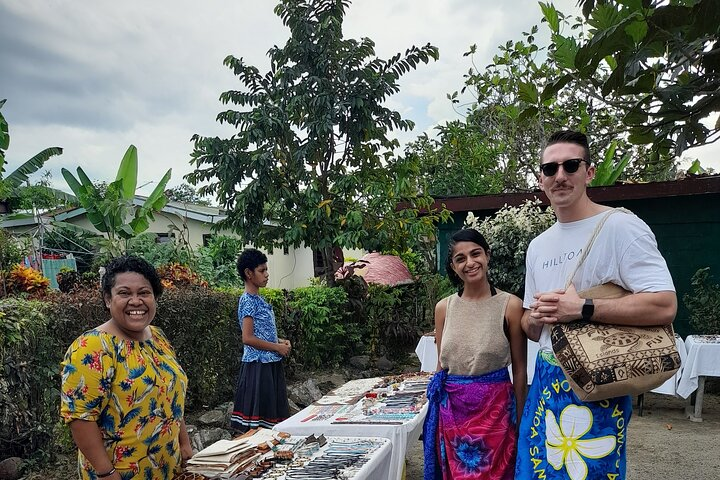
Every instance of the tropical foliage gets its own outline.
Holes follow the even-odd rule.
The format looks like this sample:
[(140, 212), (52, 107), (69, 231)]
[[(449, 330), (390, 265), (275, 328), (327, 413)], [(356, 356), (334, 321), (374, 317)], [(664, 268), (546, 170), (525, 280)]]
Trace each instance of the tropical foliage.
[[(127, 241), (148, 229), (150, 220), (154, 220), (154, 213), (160, 210), (167, 202), (164, 192), (165, 187), (171, 176), (171, 168), (166, 172), (155, 188), (140, 207), (136, 208), (134, 202), (137, 183), (138, 166), (137, 149), (132, 144), (126, 152), (119, 166), (115, 181), (109, 184), (103, 192), (97, 188), (85, 173), (81, 167), (77, 168), (77, 178), (64, 167), (62, 173), (68, 185), (77, 197), (79, 203), (86, 211), (87, 217), (96, 229), (108, 236), (100, 244), (100, 252), (115, 256), (124, 253), (128, 247)], [(66, 225), (69, 229), (74, 226)]]
[(556, 59), (561, 60), (565, 78), (572, 78), (590, 82), (605, 103), (624, 112), (622, 124), (630, 142), (641, 145), (652, 145), (653, 155), (680, 155), (686, 148), (713, 142), (720, 138), (720, 120), (709, 126), (702, 121), (720, 110), (720, 9), (716, 0), (580, 0), (586, 20), (590, 27), (588, 38), (565, 36), (559, 30), (558, 14), (551, 5), (544, 5), (545, 17), (552, 31)]

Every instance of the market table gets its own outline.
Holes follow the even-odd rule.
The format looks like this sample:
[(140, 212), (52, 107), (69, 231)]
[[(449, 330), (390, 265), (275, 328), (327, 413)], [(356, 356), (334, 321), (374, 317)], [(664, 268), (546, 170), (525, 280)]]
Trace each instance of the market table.
[(331, 394), (322, 398), (315, 404), (307, 407), (288, 419), (274, 426), (274, 430), (290, 433), (292, 435), (316, 435), (352, 437), (379, 437), (389, 439), (392, 445), (392, 451), (388, 469), (383, 478), (389, 480), (398, 480), (402, 478), (403, 467), (408, 446), (419, 439), (422, 432), (423, 424), (428, 408), (427, 403), (409, 420), (393, 422), (347, 422), (343, 420), (353, 406), (349, 405), (337, 413), (337, 406), (332, 403), (338, 399), (338, 395)]
[(720, 377), (720, 335), (690, 335), (685, 340), (685, 346), (687, 350), (687, 355), (677, 390), (678, 395), (684, 398), (690, 397), (692, 393), (696, 391), (694, 408), (691, 404), (687, 412), (691, 421), (702, 422), (702, 407), (705, 383), (705, 377), (709, 376)]

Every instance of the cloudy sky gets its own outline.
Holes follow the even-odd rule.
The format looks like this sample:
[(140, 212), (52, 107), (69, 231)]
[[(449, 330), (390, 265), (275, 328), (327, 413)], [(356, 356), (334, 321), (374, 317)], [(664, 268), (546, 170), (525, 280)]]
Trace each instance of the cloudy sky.
[[(289, 32), (273, 12), (275, 0), (158, 0), (148, 1), (70, 0), (0, 0), (0, 99), (8, 98), (2, 111), (10, 126), (11, 144), (7, 154), (9, 172), (46, 146), (63, 146), (64, 154), (46, 163), (56, 186), (67, 190), (59, 169), (81, 166), (93, 180), (112, 180), (126, 148), (132, 143), (138, 147), (140, 163), (139, 184), (158, 180), (168, 168), (174, 169), (170, 185), (181, 184), (183, 175), (189, 172), (192, 134), (229, 136), (233, 131), (216, 123), (215, 116), (223, 108), (218, 99), (221, 92), (238, 87), (237, 79), (221, 62), (230, 53), (266, 71), (269, 64), (265, 53), (271, 46), (285, 44)], [(402, 77), (401, 93), (391, 98), (388, 105), (416, 123), (415, 131), (399, 136), (403, 144), (440, 123), (462, 117), (446, 99), (446, 94), (460, 89), (472, 61), (463, 55), (473, 43), (479, 47), (474, 62), (480, 67), (490, 62), (500, 43), (521, 38), (521, 32), (540, 22), (541, 13), (536, 0), (355, 0), (349, 10), (344, 26), (346, 37), (374, 39), (378, 56), (387, 58), (413, 45), (432, 44), (440, 48), (440, 59)], [(564, 13), (577, 13), (574, 0), (561, 0), (554, 3)], [(707, 153), (688, 151), (706, 162)], [(139, 192), (147, 194), (153, 189), (151, 184)]]

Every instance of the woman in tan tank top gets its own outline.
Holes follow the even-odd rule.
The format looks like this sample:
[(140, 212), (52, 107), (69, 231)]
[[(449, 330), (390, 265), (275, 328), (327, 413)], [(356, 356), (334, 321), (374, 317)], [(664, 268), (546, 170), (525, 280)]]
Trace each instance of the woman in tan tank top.
[[(458, 288), (458, 292), (438, 302), (435, 309), (436, 342), (438, 350), (438, 370), (428, 388), (429, 410), (425, 422), (423, 435), (425, 455), (424, 479), (513, 479), (516, 454), (518, 412), (522, 412), (527, 389), (526, 370), (526, 337), (521, 327), (522, 301), (514, 295), (495, 289), (488, 280), (489, 246), (483, 235), (473, 229), (464, 229), (454, 234), (450, 242), (447, 261), (448, 276)], [(508, 367), (511, 363), (515, 385), (510, 380)]]

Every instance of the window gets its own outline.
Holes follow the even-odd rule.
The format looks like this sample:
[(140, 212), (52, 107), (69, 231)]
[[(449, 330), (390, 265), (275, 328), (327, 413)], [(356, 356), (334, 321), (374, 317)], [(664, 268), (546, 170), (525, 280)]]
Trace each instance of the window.
[(215, 236), (214, 234), (203, 234), (202, 237), (203, 246), (206, 247), (208, 246), (210, 242)]
[(173, 241), (173, 235), (172, 237), (170, 233), (156, 233), (156, 243), (162, 244), (163, 243), (168, 243)]

